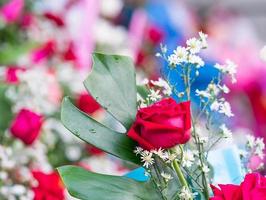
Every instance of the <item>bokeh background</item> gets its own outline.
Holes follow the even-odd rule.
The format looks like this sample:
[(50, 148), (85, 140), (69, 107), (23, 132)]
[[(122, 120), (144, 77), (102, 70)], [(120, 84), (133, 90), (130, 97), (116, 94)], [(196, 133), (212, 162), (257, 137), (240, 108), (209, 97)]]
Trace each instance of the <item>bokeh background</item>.
[[(195, 0), (182, 1), (170, 0), (29, 0), (0, 0), (0, 148), (0, 185), (5, 186), (9, 190), (0, 189), (0, 199), (11, 199), (17, 195), (12, 193), (14, 185), (19, 185), (26, 188), (23, 194), (26, 199), (31, 199), (33, 194), (27, 190), (30, 179), (48, 179), (55, 175), (54, 168), (66, 164), (77, 164), (94, 171), (111, 174), (124, 174), (132, 167), (113, 158), (73, 137), (60, 123), (60, 103), (64, 96), (71, 96), (81, 110), (106, 123), (113, 124), (112, 120), (106, 115), (102, 109), (85, 90), (82, 83), (88, 74), (92, 66), (91, 53), (96, 52), (126, 55), (131, 57), (136, 65), (137, 79), (139, 83), (145, 78), (156, 79), (162, 75), (165, 63), (154, 55), (160, 51), (160, 44), (166, 45), (170, 51), (183, 44), (189, 38), (197, 35), (200, 30), (207, 34), (209, 47), (202, 55), (205, 60), (205, 66), (202, 70), (202, 75), (195, 84), (197, 88), (204, 89), (216, 72), (212, 67), (216, 62), (223, 63), (228, 58), (238, 64), (237, 84), (232, 85), (228, 82), (231, 92), (227, 97), (236, 116), (228, 122), (239, 139), (246, 133), (266, 138), (266, 69), (265, 52), (261, 50), (266, 43), (266, 2), (262, 0), (239, 0), (235, 1), (225, 0), (221, 1)], [(37, 175), (27, 177), (32, 171), (38, 171)], [(27, 132), (32, 135), (32, 139), (25, 138)], [(14, 178), (10, 175), (14, 173), (20, 174)], [(54, 199), (65, 199), (60, 196)]]

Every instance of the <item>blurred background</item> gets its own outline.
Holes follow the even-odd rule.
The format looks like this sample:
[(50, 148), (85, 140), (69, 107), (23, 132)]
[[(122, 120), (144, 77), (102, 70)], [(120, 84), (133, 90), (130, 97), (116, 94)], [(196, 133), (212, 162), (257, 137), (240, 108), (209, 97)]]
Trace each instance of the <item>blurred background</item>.
[[(71, 96), (81, 110), (101, 121), (112, 124), (112, 120), (106, 116), (103, 110), (85, 90), (82, 83), (91, 69), (91, 52), (97, 52), (126, 55), (131, 57), (136, 65), (137, 75), (137, 82), (141, 82), (144, 78), (158, 79), (165, 63), (154, 55), (160, 51), (160, 44), (166, 45), (170, 51), (185, 43), (188, 38), (196, 36), (200, 30), (207, 34), (209, 47), (202, 55), (205, 60), (205, 66), (200, 77), (195, 84), (197, 88), (205, 88), (215, 73), (212, 66), (217, 62), (222, 64), (228, 58), (238, 64), (237, 84), (232, 85), (228, 82), (231, 92), (227, 97), (236, 116), (228, 122), (236, 135), (250, 134), (266, 138), (266, 49), (261, 50), (266, 43), (266, 2), (262, 0), (221, 1), (195, 0), (181, 1), (171, 0), (21, 0), (0, 0), (0, 185), (0, 199), (13, 199), (18, 196), (27, 199), (36, 198), (37, 191), (43, 195), (47, 194), (47, 188), (30, 184), (34, 180), (42, 181), (44, 185), (46, 180), (59, 180), (53, 168), (66, 164), (77, 164), (93, 171), (111, 174), (124, 174), (133, 167), (105, 154), (96, 148), (88, 145), (75, 138), (63, 127), (60, 121), (60, 106), (63, 96)], [(54, 199), (66, 199), (62, 186), (54, 181), (58, 196)]]

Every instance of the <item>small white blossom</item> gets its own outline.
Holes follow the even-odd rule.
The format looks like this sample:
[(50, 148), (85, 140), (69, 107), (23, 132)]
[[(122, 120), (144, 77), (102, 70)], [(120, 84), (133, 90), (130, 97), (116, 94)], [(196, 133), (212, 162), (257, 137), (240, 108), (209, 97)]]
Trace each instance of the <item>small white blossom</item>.
[(228, 129), (225, 124), (223, 124), (219, 127), (222, 131), (223, 137), (226, 138), (232, 138), (232, 134), (231, 130)]
[(188, 167), (188, 168), (192, 166), (192, 165), (195, 160), (193, 152), (189, 150), (183, 152), (182, 166), (184, 167)]
[(141, 81), (141, 85), (147, 85), (149, 82), (150, 81), (146, 78), (145, 78)]
[(251, 135), (248, 135), (246, 136), (247, 140), (247, 145), (249, 148), (253, 148), (255, 145), (255, 137)]
[(197, 39), (194, 37), (190, 39), (189, 39), (186, 41), (187, 47), (188, 50), (193, 54), (199, 53), (201, 49), (201, 41)]
[(189, 55), (188, 62), (192, 64), (195, 64), (197, 68), (199, 68), (203, 66), (204, 66), (205, 63), (204, 62), (201, 57), (200, 57), (196, 55)]
[(143, 148), (142, 148), (138, 146), (137, 146), (134, 151), (134, 152), (136, 155), (140, 155), (143, 151)]
[(210, 83), (207, 88), (207, 90), (209, 93), (215, 95), (213, 96), (217, 96), (218, 95), (220, 91), (219, 87), (215, 84), (214, 83)]
[(186, 62), (187, 60), (188, 53), (186, 49), (186, 48), (180, 46), (179, 45), (175, 51), (174, 49), (174, 53), (176, 56), (178, 63)]
[(174, 178), (169, 174), (164, 172), (162, 172), (161, 175), (165, 180), (167, 182), (172, 179)]
[(210, 98), (211, 96), (212, 95), (208, 92), (204, 90), (200, 90), (196, 89), (195, 93), (196, 91), (196, 96), (205, 97), (206, 98)]
[(152, 165), (153, 165), (154, 162), (153, 153), (150, 152), (146, 150), (144, 150), (141, 154), (141, 161), (143, 162), (143, 166), (147, 168)]
[(263, 140), (263, 138), (257, 138), (255, 144), (256, 142), (256, 147), (259, 149), (264, 150), (265, 148), (265, 144)]
[(208, 35), (203, 33), (204, 32), (199, 32), (200, 39), (201, 43), (201, 48), (207, 48), (208, 47), (207, 40)]
[(169, 85), (164, 79), (160, 78), (159, 77), (158, 81), (155, 81), (151, 80), (151, 83), (156, 86), (163, 88), (163, 92), (162, 90), (163, 94), (164, 94), (168, 96), (170, 96), (172, 93), (171, 87)]
[(227, 94), (231, 91), (230, 90), (225, 84), (223, 86), (219, 86), (220, 89), (226, 94)]
[(162, 98), (162, 97), (159, 93), (161, 92), (158, 90), (154, 91), (156, 90), (150, 90), (151, 93), (147, 96), (153, 101), (156, 101)]
[(216, 64), (213, 66), (222, 72), (223, 73), (228, 74), (232, 77), (231, 78), (232, 83), (236, 83), (236, 78), (235, 76), (237, 71), (236, 69), (237, 67), (235, 63), (234, 63), (230, 60), (226, 60), (226, 64), (224, 65)]
[(201, 169), (203, 173), (208, 173), (210, 170), (208, 166), (204, 164), (203, 165)]
[(207, 143), (208, 141), (208, 137), (199, 137), (199, 142), (203, 144)]
[(187, 187), (183, 187), (181, 190), (180, 194), (179, 195), (179, 199), (182, 200), (188, 200), (193, 199), (193, 194), (191, 193)]
[(227, 117), (231, 117), (235, 115), (232, 113), (230, 104), (228, 102), (224, 102), (220, 104), (220, 108), (219, 113), (221, 113), (227, 116)]
[(210, 109), (213, 111), (218, 111), (220, 107), (220, 103), (216, 100), (211, 104)]
[(170, 54), (172, 55), (168, 56), (168, 61), (170, 65), (174, 66), (178, 64), (179, 64), (179, 60), (175, 54)]

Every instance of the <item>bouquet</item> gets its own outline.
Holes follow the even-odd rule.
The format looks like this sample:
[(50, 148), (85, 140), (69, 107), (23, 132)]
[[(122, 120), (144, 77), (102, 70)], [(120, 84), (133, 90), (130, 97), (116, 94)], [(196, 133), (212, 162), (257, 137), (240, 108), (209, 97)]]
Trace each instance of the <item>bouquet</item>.
[[(219, 148), (219, 143), (226, 143), (232, 141), (232, 131), (226, 126), (226, 121), (234, 116), (229, 103), (223, 96), (230, 91), (223, 80), (226, 75), (232, 84), (236, 83), (236, 65), (228, 59), (223, 65), (217, 63), (213, 67), (217, 72), (205, 89), (196, 89), (193, 84), (200, 76), (205, 63), (199, 55), (201, 50), (207, 48), (206, 35), (200, 31), (199, 38), (192, 38), (186, 41), (186, 47), (178, 46), (170, 55), (165, 46), (161, 46), (161, 53), (155, 54), (164, 60), (166, 65), (162, 70), (162, 77), (155, 81), (144, 80), (141, 85), (136, 85), (134, 66), (131, 60), (127, 57), (115, 55), (93, 54), (93, 69), (84, 83), (87, 90), (104, 109), (109, 114), (117, 121), (115, 125), (103, 124), (76, 108), (67, 96), (62, 103), (61, 119), (66, 128), (79, 138), (92, 145), (123, 160), (133, 163), (138, 167), (142, 167), (124, 176), (114, 176), (90, 172), (76, 166), (62, 166), (58, 170), (70, 194), (78, 199), (103, 200), (116, 199), (148, 200), (153, 199), (163, 200), (218, 199), (264, 199), (266, 192), (264, 185), (266, 178), (252, 171), (257, 171), (262, 168), (263, 162), (251, 169), (248, 162), (250, 158), (256, 156), (263, 160), (264, 143), (260, 137), (256, 139), (252, 136), (248, 136), (246, 147), (249, 154), (238, 154), (242, 160), (241, 170), (242, 174), (241, 181), (246, 173), (244, 181), (239, 185), (216, 183), (214, 179), (216, 171), (215, 166), (209, 158), (210, 153), (215, 156), (215, 149)], [(173, 80), (172, 76), (180, 78)], [(191, 103), (192, 98), (196, 104)]]

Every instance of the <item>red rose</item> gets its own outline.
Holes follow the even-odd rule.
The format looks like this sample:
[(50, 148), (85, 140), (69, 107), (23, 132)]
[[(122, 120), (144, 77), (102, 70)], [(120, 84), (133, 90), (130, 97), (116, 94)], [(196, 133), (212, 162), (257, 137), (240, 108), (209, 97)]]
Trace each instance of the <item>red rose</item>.
[(18, 138), (23, 141), (26, 145), (29, 145), (33, 143), (38, 136), (39, 135), (43, 120), (43, 118), (42, 116), (31, 111), (26, 109), (22, 109), (17, 115), (15, 119), (13, 121), (10, 128), (10, 131), (14, 137)]
[(82, 94), (80, 94), (77, 100), (77, 105), (79, 109), (88, 114), (92, 114), (96, 111), (100, 109), (100, 106), (92, 96), (84, 93)]
[(38, 182), (37, 186), (33, 187), (32, 189), (34, 193), (34, 200), (63, 200), (65, 199), (64, 194), (64, 188), (62, 183), (58, 174), (54, 172), (49, 174), (45, 174), (45, 173), (38, 171), (34, 171), (36, 172), (32, 172), (33, 176)]
[(240, 184), (242, 185), (219, 185), (220, 189), (213, 186), (212, 187), (214, 195), (215, 196), (209, 199), (212, 200), (266, 200), (266, 177), (259, 175), (261, 174), (255, 173), (251, 173), (253, 174), (248, 174), (246, 175), (244, 181)]
[(127, 135), (134, 140), (138, 142), (141, 147), (148, 150), (161, 148), (165, 149), (173, 147), (178, 144), (183, 144), (187, 142), (190, 138), (191, 119), (190, 110), (190, 102), (176, 103), (174, 99), (168, 98), (154, 104), (148, 107), (140, 109), (137, 114), (136, 120), (129, 131)]

